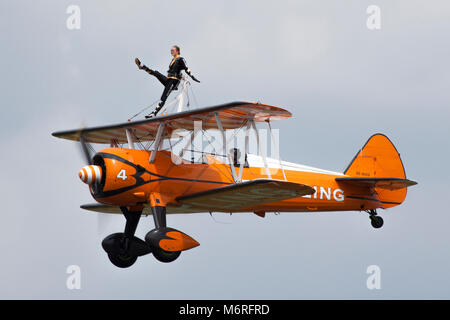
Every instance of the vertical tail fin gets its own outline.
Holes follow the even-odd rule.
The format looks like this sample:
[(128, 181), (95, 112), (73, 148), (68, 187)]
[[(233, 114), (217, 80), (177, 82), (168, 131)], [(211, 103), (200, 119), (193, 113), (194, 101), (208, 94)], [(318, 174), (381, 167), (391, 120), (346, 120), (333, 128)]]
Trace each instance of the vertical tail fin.
[(358, 152), (353, 159), (344, 172), (344, 174), (355, 177), (384, 177), (405, 179), (406, 177), (404, 167), (401, 160), (400, 155), (391, 141), (384, 134), (374, 134)]
[[(358, 178), (394, 178), (405, 179), (406, 176), (403, 164), (401, 160), (400, 155), (395, 147), (388, 137), (382, 134), (374, 134), (358, 152), (353, 159), (344, 172), (347, 176)], [(374, 187), (379, 200), (386, 204), (384, 207), (386, 208), (403, 202), (406, 196), (407, 188), (395, 190), (387, 190), (383, 188)]]

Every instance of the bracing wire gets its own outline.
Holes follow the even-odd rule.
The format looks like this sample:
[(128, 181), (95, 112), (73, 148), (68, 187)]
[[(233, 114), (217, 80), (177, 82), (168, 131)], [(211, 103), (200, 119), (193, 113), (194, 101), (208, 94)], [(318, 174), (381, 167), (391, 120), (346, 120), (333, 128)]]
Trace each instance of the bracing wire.
[(146, 110), (149, 109), (149, 108), (154, 106), (159, 100), (159, 99), (157, 100), (150, 105), (145, 107), (145, 108), (142, 109), (137, 113), (127, 120), (130, 121), (142, 113)]
[(97, 152), (96, 151), (93, 146), (89, 143), (86, 143), (87, 146), (92, 155), (93, 155)]
[[(189, 110), (190, 106), (190, 100), (189, 89), (191, 90), (193, 99), (196, 106), (197, 107), (199, 106), (195, 93), (189, 81), (185, 80), (186, 81), (187, 81), (186, 95), (187, 99), (187, 107)], [(141, 114), (148, 109), (152, 107), (157, 103), (159, 102), (159, 99), (158, 99), (151, 104), (145, 107), (138, 111), (138, 112), (128, 119), (129, 122)]]
[(197, 108), (199, 105), (197, 100), (193, 89), (192, 86), (189, 86), (190, 90), (191, 90), (195, 105), (196, 105)]
[(215, 221), (216, 223), (223, 224), (233, 224), (230, 222), (222, 222), (215, 219), (212, 213), (213, 212), (209, 212), (210, 215), (214, 222)]

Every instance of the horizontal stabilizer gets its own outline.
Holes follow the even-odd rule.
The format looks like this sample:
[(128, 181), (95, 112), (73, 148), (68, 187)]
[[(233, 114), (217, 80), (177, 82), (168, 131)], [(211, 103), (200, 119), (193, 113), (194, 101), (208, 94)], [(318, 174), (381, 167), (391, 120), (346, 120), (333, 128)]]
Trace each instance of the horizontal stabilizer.
[(390, 190), (396, 190), (409, 187), (417, 184), (417, 182), (411, 180), (399, 178), (391, 178), (375, 177), (371, 178), (357, 177), (339, 177), (335, 179), (338, 182), (342, 182), (364, 187), (364, 186)]
[(257, 179), (253, 180), (234, 184), (206, 191), (178, 197), (176, 200), (185, 207), (195, 210), (202, 210), (224, 212), (238, 212), (261, 204), (285, 200), (315, 193), (313, 188), (307, 185), (278, 180), (266, 179)]

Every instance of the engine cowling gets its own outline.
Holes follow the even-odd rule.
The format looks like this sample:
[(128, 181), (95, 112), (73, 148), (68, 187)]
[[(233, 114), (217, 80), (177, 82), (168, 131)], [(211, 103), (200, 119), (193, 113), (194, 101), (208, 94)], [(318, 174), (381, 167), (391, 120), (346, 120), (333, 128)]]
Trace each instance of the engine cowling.
[(142, 158), (142, 159), (131, 154), (130, 150), (117, 148), (107, 148), (99, 151), (93, 158), (93, 165), (83, 168), (93, 175), (93, 171), (101, 172), (100, 177), (96, 174), (89, 186), (91, 194), (98, 202), (109, 205), (122, 206), (132, 206), (147, 201), (147, 195), (145, 187), (151, 179), (151, 175), (138, 163), (143, 163), (148, 162), (148, 157), (141, 151), (135, 153)]

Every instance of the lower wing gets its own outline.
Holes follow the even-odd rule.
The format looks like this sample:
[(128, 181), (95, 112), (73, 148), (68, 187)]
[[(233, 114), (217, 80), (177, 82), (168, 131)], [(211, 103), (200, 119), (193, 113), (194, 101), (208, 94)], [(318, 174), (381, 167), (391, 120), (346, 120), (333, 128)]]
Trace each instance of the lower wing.
[[(275, 202), (312, 194), (316, 191), (308, 185), (278, 180), (266, 179), (256, 179), (254, 180), (238, 183), (201, 192), (181, 196), (176, 199), (176, 203), (169, 203), (167, 206), (167, 213), (188, 213), (211, 212), (241, 212), (250, 211), (249, 208), (266, 203)], [(119, 206), (112, 206), (96, 203), (98, 204), (86, 204), (81, 206), (82, 209), (105, 213), (121, 213)], [(145, 207), (143, 214), (147, 215), (151, 214), (150, 207)]]

